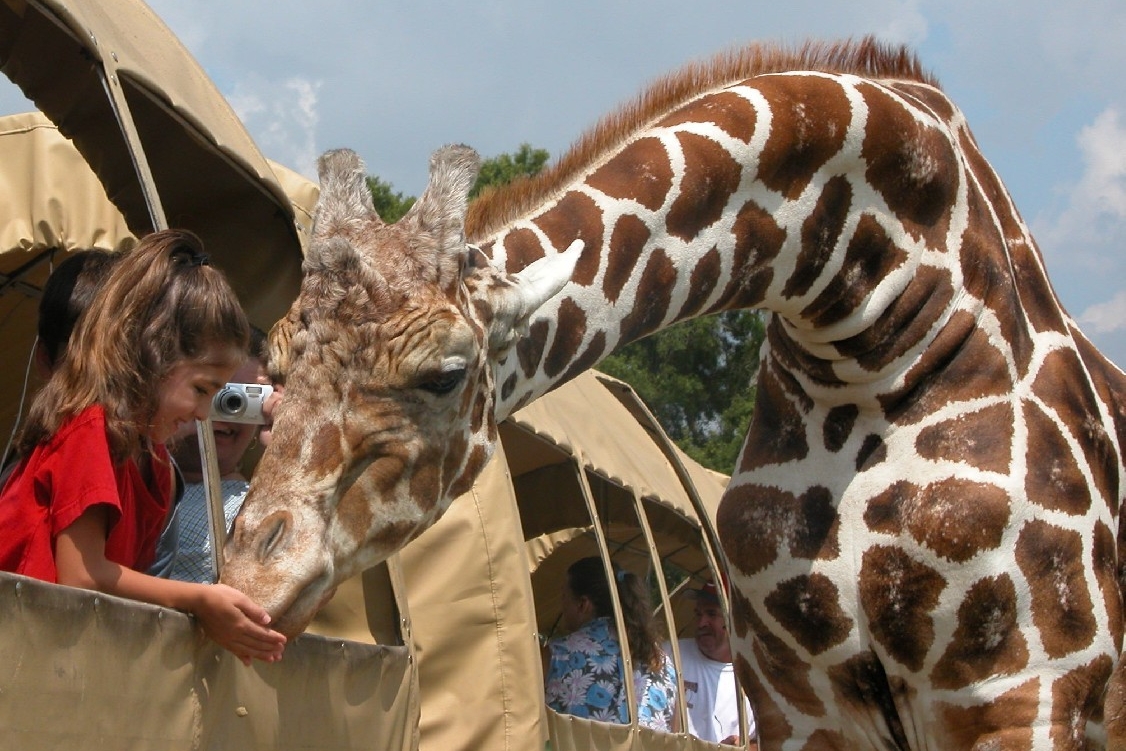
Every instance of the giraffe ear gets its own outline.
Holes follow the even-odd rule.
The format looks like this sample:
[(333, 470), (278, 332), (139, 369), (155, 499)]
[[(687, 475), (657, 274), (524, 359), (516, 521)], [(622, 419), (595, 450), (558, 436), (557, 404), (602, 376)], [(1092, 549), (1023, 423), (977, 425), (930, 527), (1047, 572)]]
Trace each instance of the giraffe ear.
[(507, 279), (510, 284), (490, 287), (487, 292), (494, 316), (490, 331), (490, 348), (494, 356), (502, 353), (510, 347), (520, 335), (526, 332), (529, 319), (541, 306), (561, 291), (571, 278), (584, 246), (583, 240), (576, 240), (563, 252), (541, 258)]
[(320, 192), (315, 210), (313, 230), (308, 255), (313, 258), (325, 250), (324, 244), (328, 239), (338, 235), (348, 228), (356, 229), (369, 223), (384, 224), (374, 208), (370, 191), (367, 184), (364, 164), (355, 152), (346, 148), (325, 152), (318, 161), (318, 173), (320, 181)]
[(436, 274), (436, 282), (445, 287), (459, 283), (465, 248), (464, 237), (464, 222), (468, 206), (468, 195), (476, 180), (480, 165), (480, 159), (476, 151), (465, 145), (449, 145), (432, 154), (430, 165), (430, 178), (426, 189), (400, 222), (409, 225), (413, 230), (433, 238), (435, 255), (430, 261)]

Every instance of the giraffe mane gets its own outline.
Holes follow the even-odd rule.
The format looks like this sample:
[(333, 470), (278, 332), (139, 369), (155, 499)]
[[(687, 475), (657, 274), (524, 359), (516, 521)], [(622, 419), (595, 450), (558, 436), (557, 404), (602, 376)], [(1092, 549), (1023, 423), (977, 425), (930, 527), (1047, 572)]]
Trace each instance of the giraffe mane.
[(707, 60), (693, 62), (658, 79), (631, 101), (604, 117), (576, 141), (552, 166), (536, 175), (485, 191), (471, 202), (466, 220), (466, 236), (477, 243), (537, 207), (609, 153), (613, 153), (640, 129), (704, 92), (759, 75), (799, 70), (839, 73), (851, 73), (868, 77), (910, 79), (937, 86), (937, 80), (924, 70), (917, 57), (905, 46), (882, 43), (870, 35), (859, 40), (807, 41), (796, 47), (770, 43), (755, 43), (723, 52)]

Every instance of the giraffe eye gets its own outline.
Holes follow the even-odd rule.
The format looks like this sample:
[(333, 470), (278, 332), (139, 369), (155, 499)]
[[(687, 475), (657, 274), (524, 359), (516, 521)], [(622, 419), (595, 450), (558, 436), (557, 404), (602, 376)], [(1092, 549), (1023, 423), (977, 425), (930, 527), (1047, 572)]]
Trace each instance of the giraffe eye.
[(459, 368), (435, 374), (417, 384), (418, 388), (436, 395), (441, 396), (445, 395), (451, 392), (461, 384), (465, 379), (466, 373), (466, 368)]

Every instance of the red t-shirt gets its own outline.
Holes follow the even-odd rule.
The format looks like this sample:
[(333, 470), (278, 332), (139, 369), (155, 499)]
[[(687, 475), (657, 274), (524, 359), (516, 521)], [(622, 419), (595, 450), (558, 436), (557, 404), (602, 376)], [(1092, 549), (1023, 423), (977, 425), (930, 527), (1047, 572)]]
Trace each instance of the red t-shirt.
[(146, 484), (134, 459), (115, 465), (111, 459), (103, 407), (94, 404), (63, 424), (53, 437), (40, 445), (21, 462), (0, 492), (0, 569), (56, 583), (55, 545), (58, 535), (94, 505), (104, 504), (112, 508), (105, 552), (107, 559), (135, 570), (146, 570), (155, 557), (155, 548), (171, 505), (172, 485), (170, 460), (164, 446), (155, 446), (150, 457), (152, 485)]

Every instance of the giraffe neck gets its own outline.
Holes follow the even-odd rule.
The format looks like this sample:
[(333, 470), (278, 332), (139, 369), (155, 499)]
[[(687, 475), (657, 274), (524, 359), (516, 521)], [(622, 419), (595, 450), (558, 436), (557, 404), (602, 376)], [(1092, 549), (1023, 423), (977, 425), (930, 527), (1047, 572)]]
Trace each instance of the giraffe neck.
[[(937, 89), (917, 81), (874, 82), (847, 75), (800, 73), (760, 77), (712, 90), (655, 119), (613, 154), (599, 159), (550, 198), (483, 244), (496, 262), (515, 270), (579, 237), (587, 247), (569, 286), (531, 322), (529, 334), (498, 370), (499, 414), (503, 416), (590, 367), (622, 345), (687, 318), (733, 308), (759, 308), (773, 312), (768, 357), (800, 379), (803, 390), (853, 402), (887, 400), (889, 393), (910, 391), (913, 364), (957, 349), (974, 326), (948, 328), (953, 320), (978, 322), (1008, 282), (978, 295), (962, 295), (966, 272), (960, 253), (971, 222), (987, 222), (986, 231), (1021, 245), (1037, 267), (1030, 239), (1013, 211), (1001, 221), (980, 210), (996, 178), (972, 172), (980, 167), (957, 156), (973, 144), (960, 114)], [(974, 263), (990, 284), (1009, 276), (1009, 259), (984, 255)]]

